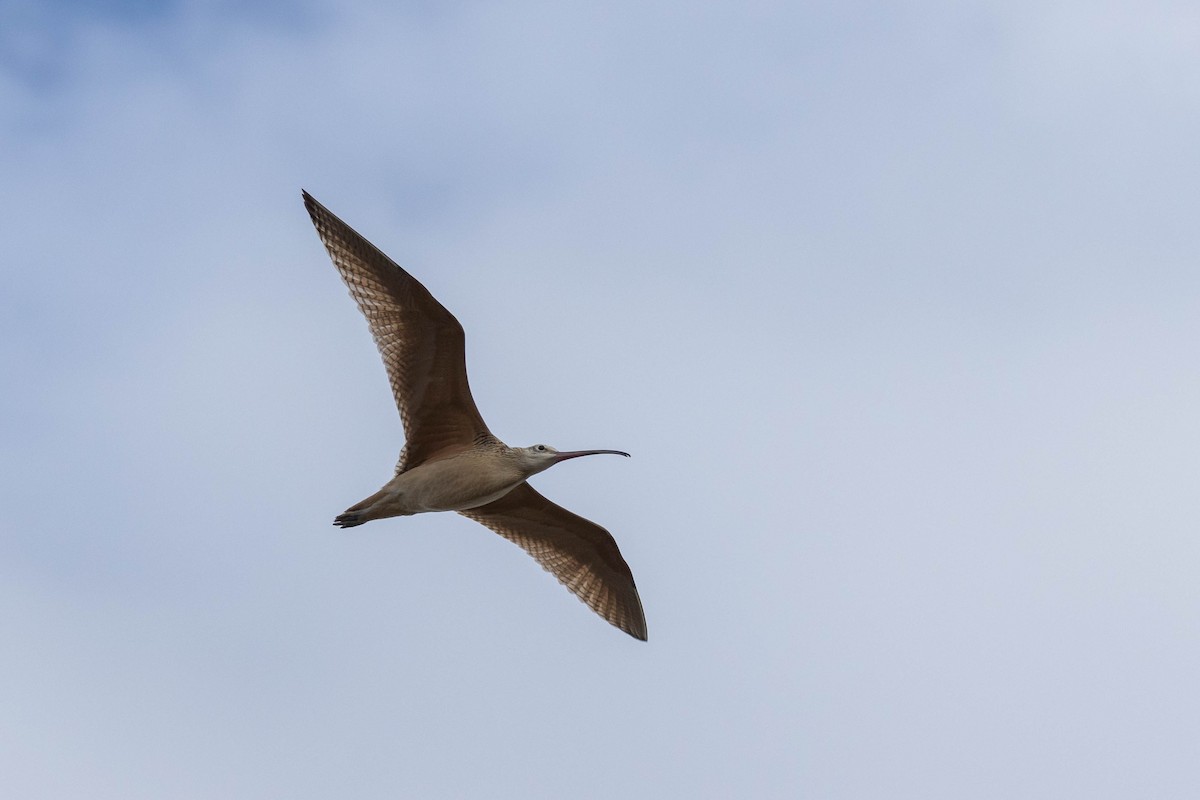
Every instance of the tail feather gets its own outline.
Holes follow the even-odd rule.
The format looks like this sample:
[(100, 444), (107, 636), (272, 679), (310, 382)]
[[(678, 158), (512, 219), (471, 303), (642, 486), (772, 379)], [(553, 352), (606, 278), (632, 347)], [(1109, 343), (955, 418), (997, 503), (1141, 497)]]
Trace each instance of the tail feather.
[(365, 516), (358, 512), (354, 512), (348, 511), (348, 512), (338, 515), (333, 522), (334, 525), (343, 528), (347, 528), (360, 525), (367, 521), (361, 517)]

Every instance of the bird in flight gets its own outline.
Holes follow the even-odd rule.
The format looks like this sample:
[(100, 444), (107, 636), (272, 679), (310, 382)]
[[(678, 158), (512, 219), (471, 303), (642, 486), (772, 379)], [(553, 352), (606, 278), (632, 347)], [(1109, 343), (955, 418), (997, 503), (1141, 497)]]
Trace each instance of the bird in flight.
[(559, 451), (545, 444), (513, 448), (492, 435), (478, 411), (467, 382), (463, 326), (419, 282), (305, 191), (303, 200), (321, 240), (367, 322), (382, 357), (407, 438), (392, 478), (378, 491), (337, 516), (333, 524), (346, 528), (383, 518), (452, 510), (480, 523), (521, 547), (602, 618), (639, 640), (647, 640), (646, 622), (633, 577), (612, 536), (602, 527), (555, 504), (534, 490), (526, 479), (568, 459), (597, 454), (630, 455), (616, 450)]

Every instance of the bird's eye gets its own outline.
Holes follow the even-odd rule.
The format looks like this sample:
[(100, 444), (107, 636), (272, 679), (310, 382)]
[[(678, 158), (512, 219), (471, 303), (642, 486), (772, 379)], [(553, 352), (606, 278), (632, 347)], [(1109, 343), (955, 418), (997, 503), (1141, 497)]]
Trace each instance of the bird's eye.
[(540, 444), (535, 447), (536, 451), (543, 452), (547, 450), (546, 446)]

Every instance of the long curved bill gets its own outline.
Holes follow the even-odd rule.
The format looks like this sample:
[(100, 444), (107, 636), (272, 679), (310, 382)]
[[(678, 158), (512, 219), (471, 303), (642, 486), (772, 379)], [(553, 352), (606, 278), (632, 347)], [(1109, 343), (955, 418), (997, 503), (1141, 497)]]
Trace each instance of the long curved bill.
[(630, 454), (622, 451), (610, 450), (581, 450), (579, 451), (562, 451), (557, 454), (556, 463), (573, 458), (601, 454), (612, 454), (630, 457)]

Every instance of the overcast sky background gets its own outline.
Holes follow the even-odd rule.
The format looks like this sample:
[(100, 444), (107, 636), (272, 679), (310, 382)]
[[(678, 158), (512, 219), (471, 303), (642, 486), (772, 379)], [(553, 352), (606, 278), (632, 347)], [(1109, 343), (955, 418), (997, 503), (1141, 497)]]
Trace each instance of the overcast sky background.
[[(0, 786), (19, 798), (934, 798), (1195, 797), (1200, 790), (1200, 240), (1200, 12), (1194, 2), (724, 3), (63, 2), (0, 0)], [(540, 492), (611, 529), (639, 582), (651, 638), (640, 644), (595, 617), (516, 547), (457, 515), (424, 515), (338, 532), (330, 520), (389, 478), (403, 437), (378, 354), (300, 204), (302, 186), (409, 269), (465, 324), (474, 394), (492, 430), (511, 444), (629, 450), (634, 458), (573, 461), (534, 479)]]

